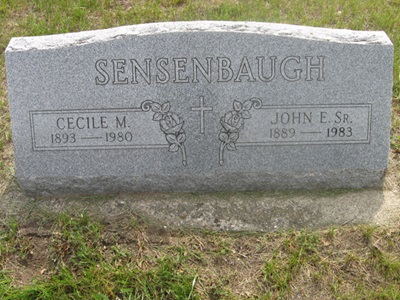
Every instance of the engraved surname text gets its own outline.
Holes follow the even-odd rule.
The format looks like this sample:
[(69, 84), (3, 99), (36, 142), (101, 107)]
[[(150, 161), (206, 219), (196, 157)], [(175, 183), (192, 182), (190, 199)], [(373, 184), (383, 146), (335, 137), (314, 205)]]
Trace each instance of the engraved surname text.
[(241, 82), (270, 82), (280, 77), (289, 82), (295, 82), (300, 80), (309, 81), (325, 81), (325, 56), (291, 56), (283, 57), (273, 56), (265, 57), (267, 56), (247, 57), (245, 56), (234, 60), (229, 57), (210, 57), (200, 58), (194, 57), (190, 58), (186, 57), (131, 59), (118, 58), (112, 59), (98, 59), (94, 65), (96, 73), (94, 82), (97, 85), (103, 86), (109, 84), (115, 85), (140, 84), (157, 84), (176, 83), (180, 84), (191, 83), (208, 83)]

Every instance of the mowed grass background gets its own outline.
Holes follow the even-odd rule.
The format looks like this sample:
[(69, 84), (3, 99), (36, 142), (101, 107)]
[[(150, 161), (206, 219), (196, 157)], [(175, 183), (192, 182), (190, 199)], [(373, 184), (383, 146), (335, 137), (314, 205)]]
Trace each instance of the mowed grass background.
[[(339, 227), (316, 230), (296, 230), (271, 233), (227, 233), (171, 229), (144, 221), (137, 216), (111, 223), (103, 223), (85, 214), (56, 214), (39, 210), (31, 220), (9, 219), (0, 221), (0, 299), (400, 299), (400, 227), (398, 223), (388, 227), (360, 226)], [(124, 25), (151, 22), (193, 20), (261, 21), (360, 30), (383, 30), (389, 35), (395, 47), (392, 130), (391, 134), (392, 166), (398, 172), (400, 144), (400, 0), (357, 0), (310, 1), (290, 0), (255, 1), (189, 0), (130, 1), (126, 0), (85, 0), (77, 1), (55, 0), (0, 0), (0, 160), (0, 193), (7, 193), (4, 187), (12, 185), (14, 170), (4, 59), (4, 51), (11, 37), (61, 33), (106, 28)]]

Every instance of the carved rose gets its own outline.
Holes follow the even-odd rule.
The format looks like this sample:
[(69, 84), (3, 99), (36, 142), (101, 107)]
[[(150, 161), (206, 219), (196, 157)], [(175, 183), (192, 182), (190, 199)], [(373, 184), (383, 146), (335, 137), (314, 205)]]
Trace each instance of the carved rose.
[(182, 126), (183, 128), (184, 123), (183, 119), (176, 114), (174, 113), (168, 112), (163, 119), (160, 120), (160, 127), (162, 131), (166, 134), (177, 134), (182, 131)]
[(221, 123), (225, 130), (229, 132), (239, 132), (242, 128), (243, 130), (244, 123), (244, 119), (235, 111), (228, 111), (221, 119)]
[(168, 112), (164, 116), (160, 121), (160, 128), (165, 134), (166, 139), (170, 145), (169, 151), (174, 152), (178, 151), (180, 147), (186, 139), (185, 132), (182, 127), (183, 127), (184, 123), (183, 119), (174, 113)]
[(151, 109), (154, 113), (153, 117), (153, 121), (157, 121), (159, 123), (160, 129), (165, 135), (165, 137), (169, 145), (169, 151), (174, 152), (181, 150), (182, 156), (182, 163), (185, 167), (187, 165), (185, 145), (184, 144), (186, 137), (184, 129), (183, 130), (184, 123), (183, 119), (177, 114), (170, 111), (171, 106), (169, 102), (166, 102), (162, 104), (149, 100), (142, 103), (142, 108), (145, 112)]
[(225, 148), (230, 151), (236, 151), (236, 143), (239, 138), (239, 133), (244, 127), (244, 120), (251, 118), (250, 110), (253, 106), (253, 103), (256, 103), (255, 109), (261, 107), (261, 101), (257, 98), (253, 98), (245, 101), (243, 103), (235, 100), (233, 103), (233, 110), (228, 112), (221, 118), (220, 122), (223, 128), (221, 129), (219, 134), (220, 146), (219, 156), (220, 158), (220, 165), (224, 165), (224, 150)]

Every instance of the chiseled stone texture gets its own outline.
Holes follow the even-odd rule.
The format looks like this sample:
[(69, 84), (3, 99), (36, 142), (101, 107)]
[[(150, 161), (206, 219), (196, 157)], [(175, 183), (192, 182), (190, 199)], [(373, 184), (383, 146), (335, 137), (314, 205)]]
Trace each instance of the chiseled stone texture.
[(102, 30), (48, 36), (13, 38), (6, 50), (7, 76), (16, 164), (16, 175), (22, 188), (28, 192), (39, 194), (109, 193), (151, 191), (173, 192), (178, 191), (229, 191), (246, 190), (380, 187), (388, 161), (392, 84), (393, 45), (384, 32), (364, 32), (263, 23), (206, 21), (146, 24)]

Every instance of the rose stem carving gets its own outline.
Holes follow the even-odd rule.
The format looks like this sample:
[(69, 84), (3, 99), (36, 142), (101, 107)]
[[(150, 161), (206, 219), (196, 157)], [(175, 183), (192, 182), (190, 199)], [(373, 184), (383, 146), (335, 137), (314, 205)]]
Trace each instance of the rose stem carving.
[(175, 113), (170, 112), (170, 103), (166, 102), (162, 104), (149, 100), (142, 102), (141, 107), (143, 111), (148, 111), (151, 109), (154, 113), (153, 117), (153, 121), (159, 121), (160, 129), (165, 135), (166, 140), (169, 144), (169, 152), (177, 152), (180, 148), (182, 156), (182, 164), (186, 167), (187, 163), (186, 151), (184, 143), (186, 139), (185, 132), (183, 128), (184, 122), (182, 118)]
[(239, 138), (239, 133), (244, 127), (244, 119), (251, 119), (250, 109), (253, 107), (257, 109), (261, 108), (262, 104), (260, 99), (256, 98), (252, 98), (243, 102), (244, 103), (235, 100), (233, 103), (233, 110), (228, 112), (221, 118), (220, 122), (222, 126), (219, 135), (220, 144), (219, 155), (219, 162), (221, 166), (224, 164), (224, 150), (225, 148), (230, 151), (236, 151), (236, 142)]

